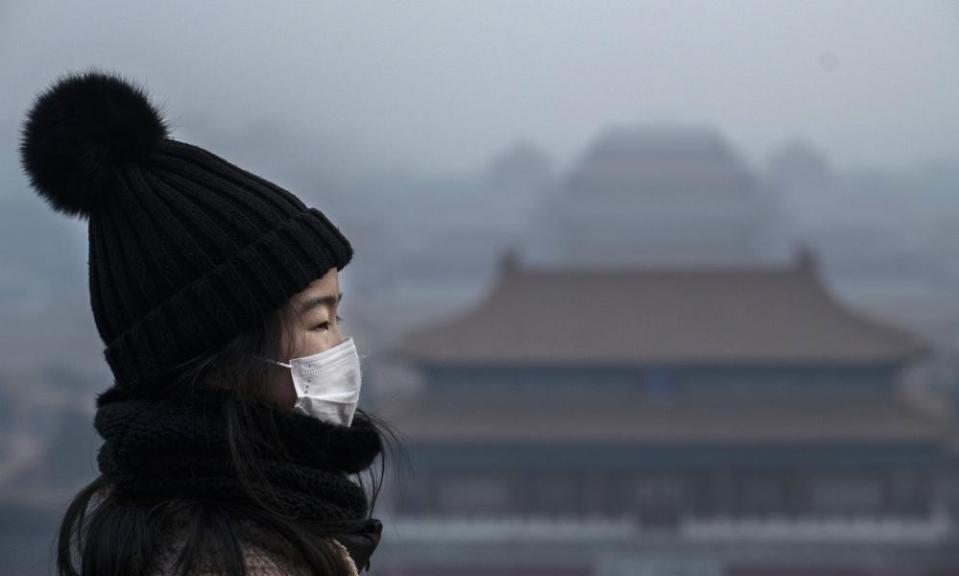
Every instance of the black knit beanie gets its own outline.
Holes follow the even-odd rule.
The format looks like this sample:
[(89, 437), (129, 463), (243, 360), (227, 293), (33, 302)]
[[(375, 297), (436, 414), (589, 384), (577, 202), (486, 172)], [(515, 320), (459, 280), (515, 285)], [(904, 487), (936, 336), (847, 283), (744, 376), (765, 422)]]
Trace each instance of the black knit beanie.
[(38, 96), (25, 121), (20, 149), (22, 164), (37, 192), (57, 211), (88, 219), (90, 300), (97, 329), (106, 346), (104, 354), (119, 386), (133, 386), (244, 331), (332, 268), (342, 269), (353, 257), (350, 242), (319, 210), (305, 206), (295, 195), (203, 149), (169, 138), (166, 124), (141, 89), (115, 75), (96, 71), (65, 76)]

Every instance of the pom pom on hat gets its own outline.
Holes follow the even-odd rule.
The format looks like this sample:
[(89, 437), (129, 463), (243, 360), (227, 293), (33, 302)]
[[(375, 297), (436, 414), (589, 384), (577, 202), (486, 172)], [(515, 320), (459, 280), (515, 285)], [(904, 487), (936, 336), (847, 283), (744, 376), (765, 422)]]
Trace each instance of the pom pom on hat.
[(167, 135), (167, 128), (161, 116), (141, 89), (115, 75), (97, 71), (67, 75), (38, 96), (24, 124), (20, 149), (22, 164), (34, 188), (57, 211), (71, 215), (88, 216), (110, 193), (115, 172), (120, 166), (143, 161)]

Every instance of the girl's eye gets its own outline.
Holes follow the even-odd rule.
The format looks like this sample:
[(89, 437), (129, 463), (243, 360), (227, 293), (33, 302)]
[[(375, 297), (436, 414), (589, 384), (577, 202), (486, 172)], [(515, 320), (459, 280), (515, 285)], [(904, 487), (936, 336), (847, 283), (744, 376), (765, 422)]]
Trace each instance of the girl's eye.
[[(327, 321), (317, 325), (314, 329), (315, 330), (324, 331), (329, 329), (329, 324), (331, 324)], [(335, 317), (337, 322), (339, 322), (343, 321), (343, 318), (338, 315)]]

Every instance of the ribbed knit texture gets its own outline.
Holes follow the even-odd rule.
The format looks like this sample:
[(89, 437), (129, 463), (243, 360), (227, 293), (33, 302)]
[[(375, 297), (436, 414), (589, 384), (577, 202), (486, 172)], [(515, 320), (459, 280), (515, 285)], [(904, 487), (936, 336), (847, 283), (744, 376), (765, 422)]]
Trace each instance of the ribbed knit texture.
[(365, 519), (369, 509), (364, 490), (347, 476), (368, 467), (382, 449), (379, 433), (369, 419), (359, 413), (350, 427), (339, 426), (298, 413), (259, 403), (258, 407), (275, 425), (288, 459), (275, 451), (264, 450), (255, 458), (266, 479), (243, 486), (234, 470), (226, 434), (227, 424), (222, 407), (231, 392), (212, 388), (201, 388), (190, 401), (118, 399), (100, 405), (95, 418), (95, 427), (105, 441), (97, 454), (100, 472), (112, 481), (121, 494), (155, 496), (165, 498), (178, 497), (255, 505), (252, 496), (259, 497), (292, 517), (324, 521)]
[(231, 338), (333, 268), (341, 269), (352, 259), (352, 245), (319, 210), (307, 207), (294, 195), (198, 147), (165, 139), (143, 164), (126, 166), (117, 176), (117, 189), (111, 202), (89, 216), (91, 301), (96, 325), (107, 346), (104, 354), (120, 385), (133, 384)]

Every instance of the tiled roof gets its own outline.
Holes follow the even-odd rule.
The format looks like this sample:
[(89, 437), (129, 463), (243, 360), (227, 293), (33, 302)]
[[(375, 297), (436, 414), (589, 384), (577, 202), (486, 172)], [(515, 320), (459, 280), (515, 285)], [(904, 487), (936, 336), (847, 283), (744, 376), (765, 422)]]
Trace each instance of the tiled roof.
[(395, 347), (405, 357), (430, 364), (504, 365), (695, 364), (705, 365), (755, 363), (823, 364), (892, 363), (907, 361), (925, 354), (925, 343), (904, 330), (873, 320), (835, 301), (822, 285), (812, 265), (802, 261), (794, 267), (723, 269), (506, 269), (488, 295), (474, 307), (446, 321), (408, 333)]

